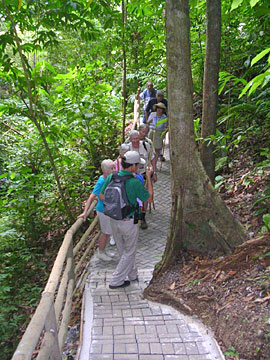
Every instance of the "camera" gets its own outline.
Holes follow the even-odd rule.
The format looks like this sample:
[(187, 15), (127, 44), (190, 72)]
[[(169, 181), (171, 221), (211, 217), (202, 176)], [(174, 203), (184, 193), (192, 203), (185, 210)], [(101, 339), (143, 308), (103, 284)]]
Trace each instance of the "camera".
[(134, 224), (137, 224), (139, 220), (143, 219), (142, 218), (141, 212), (140, 211), (136, 211), (134, 214)]

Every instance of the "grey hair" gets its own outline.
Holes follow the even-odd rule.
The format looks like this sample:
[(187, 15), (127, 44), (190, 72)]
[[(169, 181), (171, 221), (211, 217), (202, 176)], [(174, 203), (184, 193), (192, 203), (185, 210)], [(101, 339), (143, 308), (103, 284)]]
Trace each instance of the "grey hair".
[(130, 137), (133, 135), (139, 135), (139, 132), (136, 130), (131, 130), (129, 134), (129, 138)]
[(113, 165), (114, 165), (114, 162), (110, 159), (106, 159), (101, 162), (101, 166), (102, 172), (106, 171), (107, 170)]
[(119, 153), (123, 152), (121, 151), (126, 151), (130, 150), (130, 148), (129, 144), (124, 143), (122, 144), (121, 145), (119, 149)]

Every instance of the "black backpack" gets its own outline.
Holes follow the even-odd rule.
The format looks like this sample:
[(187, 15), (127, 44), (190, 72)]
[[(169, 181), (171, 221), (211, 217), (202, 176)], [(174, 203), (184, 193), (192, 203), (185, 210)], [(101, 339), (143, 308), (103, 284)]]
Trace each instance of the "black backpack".
[(126, 180), (135, 177), (132, 175), (119, 176), (117, 172), (113, 172), (111, 180), (105, 190), (103, 202), (104, 208), (104, 214), (116, 220), (120, 220), (124, 219), (128, 215), (135, 210), (138, 209), (138, 203), (134, 206), (130, 205), (126, 194), (125, 185)]

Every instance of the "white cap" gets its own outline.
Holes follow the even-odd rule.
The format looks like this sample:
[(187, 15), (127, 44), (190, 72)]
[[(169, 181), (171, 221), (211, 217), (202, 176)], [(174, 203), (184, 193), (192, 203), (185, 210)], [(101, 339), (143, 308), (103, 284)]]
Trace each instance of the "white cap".
[(135, 151), (127, 151), (123, 157), (123, 159), (126, 163), (131, 164), (135, 164), (139, 163), (143, 165), (145, 164), (145, 160), (141, 158), (140, 157), (139, 153)]

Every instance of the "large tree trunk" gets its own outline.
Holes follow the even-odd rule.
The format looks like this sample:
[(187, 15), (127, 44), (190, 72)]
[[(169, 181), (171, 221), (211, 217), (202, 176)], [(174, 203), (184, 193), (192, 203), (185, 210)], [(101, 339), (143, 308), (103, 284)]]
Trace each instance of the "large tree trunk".
[(172, 204), (170, 228), (165, 252), (160, 269), (164, 269), (175, 260), (183, 248), (192, 249), (204, 252), (214, 251), (228, 253), (245, 240), (245, 234), (242, 226), (232, 215), (213, 187), (203, 167), (195, 142), (193, 124), (192, 93), (192, 82), (190, 58), (189, 21), (189, 0), (180, 0), (176, 1), (166, 0), (167, 56), (168, 94), (170, 128), (170, 146), (172, 185)]
[[(219, 65), (220, 53), (221, 31), (221, 4), (220, 0), (206, 0), (207, 10), (206, 9), (207, 16), (207, 27), (206, 52), (204, 69), (203, 104), (202, 129), (202, 137), (205, 138), (211, 135), (215, 135), (216, 133), (217, 110), (218, 98), (218, 87)], [(214, 147), (213, 142), (208, 146), (206, 142), (202, 142), (201, 149), (201, 159), (205, 169), (213, 185), (215, 181), (215, 162)]]

